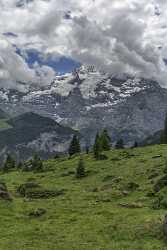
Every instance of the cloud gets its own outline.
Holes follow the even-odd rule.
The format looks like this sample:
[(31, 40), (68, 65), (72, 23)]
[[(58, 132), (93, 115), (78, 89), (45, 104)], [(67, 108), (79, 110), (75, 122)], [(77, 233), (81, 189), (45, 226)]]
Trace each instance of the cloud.
[[(3, 34), (15, 34), (14, 36), (10, 35), (8, 38), (12, 44), (16, 44), (21, 50), (32, 49), (38, 50), (44, 57), (50, 54), (60, 56), (68, 56), (82, 63), (93, 64), (97, 67), (113, 74), (130, 73), (139, 76), (153, 78), (164, 84), (166, 83), (166, 67), (163, 59), (167, 57), (167, 48), (165, 44), (167, 37), (167, 28), (166, 24), (167, 12), (167, 4), (166, 0), (87, 0), (38, 0), (34, 1), (26, 0), (1, 0), (0, 5), (1, 10), (0, 23), (0, 32)], [(54, 75), (53, 70), (46, 66), (40, 69), (38, 64), (34, 64), (34, 68), (30, 69), (24, 60), (19, 55), (15, 55), (12, 49), (8, 44), (8, 57), (11, 52), (12, 54), (11, 58), (17, 58), (6, 65), (6, 73), (0, 74), (5, 76), (10, 75), (10, 80), (20, 78), (22, 80), (31, 82), (38, 81), (42, 84), (49, 81)], [(12, 71), (10, 65), (14, 62), (16, 73)], [(1, 61), (3, 57), (0, 49), (0, 53)], [(20, 76), (18, 77), (18, 72), (20, 72)], [(162, 47), (161, 51), (158, 47)]]
[(32, 82), (35, 80), (35, 76), (34, 71), (30, 69), (21, 56), (17, 55), (13, 47), (7, 40), (2, 37), (0, 37), (0, 83), (3, 87), (7, 86), (10, 87), (17, 82), (23, 83), (28, 82)]
[(16, 53), (16, 49), (4, 38), (0, 36), (0, 85), (1, 87), (18, 89), (22, 91), (26, 91), (29, 86), (30, 85), (43, 84), (41, 85), (48, 84), (49, 84), (51, 80), (55, 77), (55, 72), (50, 67), (46, 66), (40, 66), (36, 64), (33, 65), (33, 68), (30, 68), (23, 58), (23, 57)]
[(34, 64), (34, 68), (38, 77), (37, 78), (37, 83), (38, 83), (42, 86), (46, 85), (51, 83), (55, 77), (55, 71), (50, 67), (46, 65), (44, 65), (40, 66), (37, 62)]

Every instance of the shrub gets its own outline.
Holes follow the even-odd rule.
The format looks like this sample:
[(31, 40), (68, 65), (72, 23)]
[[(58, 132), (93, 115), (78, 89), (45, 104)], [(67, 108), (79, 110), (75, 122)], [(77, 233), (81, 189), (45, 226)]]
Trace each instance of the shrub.
[(39, 217), (45, 214), (46, 213), (46, 209), (42, 208), (37, 208), (37, 209), (30, 212), (29, 215), (29, 216), (38, 217)]
[(159, 192), (163, 187), (167, 186), (167, 175), (164, 175), (161, 179), (160, 178), (154, 186), (154, 190), (155, 192)]
[(20, 185), (17, 190), (17, 191), (21, 196), (33, 199), (45, 199), (55, 197), (61, 195), (63, 195), (65, 191), (64, 189), (58, 190), (50, 190), (42, 188), (41, 186), (36, 183), (30, 182), (29, 183), (25, 183)]
[(124, 143), (123, 139), (119, 139), (116, 143), (115, 148), (118, 149), (123, 149), (124, 147)]
[(126, 187), (128, 190), (135, 191), (138, 187), (139, 189), (139, 185), (137, 183), (133, 182), (129, 182)]
[(41, 188), (32, 190), (31, 189), (26, 192), (26, 196), (27, 198), (36, 199), (46, 199), (56, 197), (64, 194), (65, 190), (64, 189), (60, 190), (47, 190)]
[(42, 172), (43, 170), (43, 165), (42, 161), (38, 155), (36, 154), (35, 154), (31, 162), (32, 162), (32, 170), (38, 172)]
[(156, 193), (156, 197), (153, 202), (153, 208), (156, 209), (161, 209), (159, 208), (166, 209), (167, 207), (167, 187), (164, 187), (157, 195)]
[(27, 191), (41, 187), (36, 183), (32, 182), (28, 182), (23, 184), (22, 184), (17, 188), (17, 192), (22, 196), (26, 196)]
[(15, 168), (15, 159), (9, 154), (8, 154), (4, 163), (3, 167), (3, 171), (6, 172), (7, 172), (12, 169)]
[(106, 155), (102, 154), (100, 154), (98, 159), (101, 160), (107, 160), (108, 158)]

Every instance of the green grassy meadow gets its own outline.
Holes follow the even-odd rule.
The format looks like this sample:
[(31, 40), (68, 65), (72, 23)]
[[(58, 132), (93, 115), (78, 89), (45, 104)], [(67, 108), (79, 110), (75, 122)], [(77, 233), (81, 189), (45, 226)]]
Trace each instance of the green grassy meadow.
[(12, 126), (8, 124), (8, 119), (0, 119), (0, 130), (2, 130), (12, 128)]
[[(83, 155), (87, 176), (82, 179), (75, 179), (75, 171), (79, 157), (75, 157), (69, 160), (65, 159), (49, 160), (44, 162), (45, 172), (40, 173), (24, 172), (17, 170), (7, 173), (0, 173), (0, 181), (5, 182), (14, 200), (10, 201), (0, 200), (0, 250), (99, 250), (163, 250), (167, 249), (167, 241), (164, 236), (162, 226), (164, 217), (167, 213), (165, 206), (155, 209), (154, 205), (159, 194), (150, 195), (157, 181), (164, 175), (163, 170), (167, 163), (167, 145), (158, 145), (140, 148), (119, 150), (113, 150), (104, 153), (108, 156), (108, 160), (98, 161), (94, 160), (92, 155)], [(64, 193), (54, 198), (42, 199), (31, 199), (26, 197), (22, 197), (17, 191), (19, 185), (30, 181), (39, 184), (43, 189), (58, 190), (64, 190)], [(46, 209), (46, 213), (38, 217), (30, 216), (31, 211), (40, 208)], [(160, 192), (167, 196), (166, 186)]]

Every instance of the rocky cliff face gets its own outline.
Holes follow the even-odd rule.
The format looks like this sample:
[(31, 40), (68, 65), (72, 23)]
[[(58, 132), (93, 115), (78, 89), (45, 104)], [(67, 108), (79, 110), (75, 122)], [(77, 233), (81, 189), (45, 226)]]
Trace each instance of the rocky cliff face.
[(158, 83), (151, 80), (133, 78), (129, 76), (115, 76), (96, 71), (94, 68), (86, 68), (82, 67), (78, 72), (59, 76), (47, 87), (42, 89), (35, 89), (23, 94), (16, 91), (2, 89), (0, 92), (0, 107), (7, 111), (18, 114), (28, 111), (32, 111), (52, 118), (61, 124), (79, 130), (84, 138), (83, 143), (92, 143), (96, 132), (104, 128), (108, 129), (114, 142), (119, 137), (124, 138), (129, 145), (135, 140), (142, 141), (147, 137), (162, 128), (165, 114), (167, 110), (167, 90), (160, 87)]
[(16, 117), (6, 120), (7, 124), (11, 126), (6, 128), (7, 129), (0, 130), (0, 162), (2, 162), (4, 158), (7, 153), (13, 153), (18, 160), (24, 160), (32, 156), (36, 151), (43, 158), (56, 155), (56, 153), (62, 153), (68, 151), (69, 144), (72, 138), (73, 134), (77, 134), (77, 132), (67, 127), (62, 126), (53, 120), (49, 118), (40, 116), (31, 112), (30, 113), (26, 113)]

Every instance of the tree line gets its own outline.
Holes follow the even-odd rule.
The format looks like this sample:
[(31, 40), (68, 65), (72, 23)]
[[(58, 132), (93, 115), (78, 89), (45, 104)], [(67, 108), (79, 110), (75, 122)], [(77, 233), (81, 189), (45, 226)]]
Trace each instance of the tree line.
[[(95, 137), (94, 143), (92, 148), (91, 150), (87, 145), (86, 148), (86, 153), (89, 153), (90, 150), (93, 152), (95, 159), (99, 159), (101, 157), (101, 153), (104, 151), (107, 151), (111, 149), (111, 138), (108, 133), (107, 129), (104, 129), (101, 133), (97, 133)], [(81, 149), (79, 137), (76, 135), (74, 135), (70, 143), (69, 150), (68, 148), (68, 153), (70, 157), (76, 154), (77, 154), (81, 153)], [(124, 147), (124, 143), (123, 139), (120, 139), (116, 142), (115, 147), (117, 149), (123, 149)], [(137, 142), (136, 141), (134, 145), (137, 146)]]
[(13, 169), (20, 169), (24, 171), (31, 171), (38, 172), (42, 172), (44, 168), (43, 167), (43, 162), (40, 157), (36, 154), (32, 157), (33, 158), (27, 161), (23, 162), (21, 162), (21, 161), (17, 163), (15, 159), (12, 155), (8, 154), (7, 155), (2, 167), (3, 172), (7, 172), (6, 173)]
[[(20, 169), (24, 171), (29, 171), (40, 172), (44, 171), (43, 162), (40, 157), (36, 154), (35, 153), (31, 160), (26, 161), (17, 163), (12, 155), (8, 154), (7, 154), (6, 158), (3, 164), (2, 169), (4, 172), (8, 172), (13, 169)], [(102, 152), (107, 151), (111, 150), (111, 138), (108, 133), (107, 129), (104, 129), (101, 133), (97, 133), (94, 140), (93, 146), (91, 147), (86, 146), (85, 150), (87, 154), (92, 151), (95, 160), (104, 160), (108, 157)], [(78, 154), (80, 155), (80, 159), (76, 170), (76, 177), (79, 178), (85, 176), (85, 167), (81, 154), (81, 148), (79, 136), (75, 134), (73, 136), (69, 146), (68, 151), (69, 158), (70, 158), (74, 155)], [(116, 142), (115, 147), (117, 149), (123, 149), (124, 147), (124, 143), (123, 139), (120, 139)], [(137, 146), (137, 142), (136, 144), (133, 146)], [(55, 157), (56, 158), (60, 156)]]
[[(43, 163), (43, 162), (40, 157), (36, 154), (29, 160), (28, 161), (16, 163), (15, 159), (9, 154), (7, 154), (6, 158), (3, 165), (2, 169), (4, 172), (8, 172), (14, 168), (21, 169), (24, 171), (31, 171), (40, 172), (44, 170)], [(102, 153), (105, 151), (109, 151), (111, 148), (111, 138), (108, 133), (107, 129), (105, 129), (100, 133), (96, 134), (93, 146), (90, 149), (87, 145), (85, 149), (87, 154), (91, 151), (93, 153), (94, 159), (99, 160), (105, 160), (107, 156), (106, 155)], [(81, 153), (81, 148), (80, 141), (79, 137), (75, 134), (72, 139), (69, 146), (68, 153), (70, 158), (74, 155), (79, 154), (80, 158), (76, 170), (76, 178), (81, 178), (85, 176), (86, 175), (85, 170), (85, 165), (82, 157), (80, 153)], [(167, 114), (165, 120), (164, 124), (164, 128), (161, 132), (160, 141), (160, 143), (167, 144)], [(122, 138), (119, 138), (115, 144), (115, 148), (118, 149), (123, 149), (124, 147), (124, 142)], [(131, 148), (138, 147), (138, 144), (136, 140)]]

